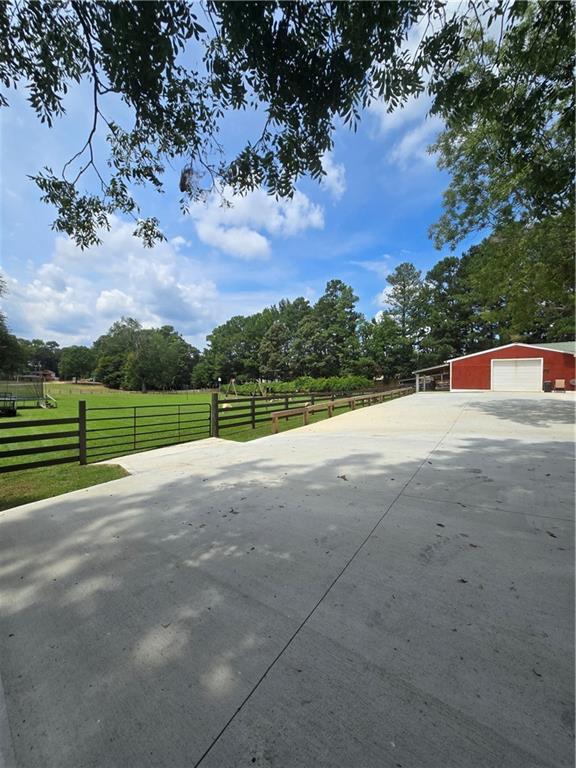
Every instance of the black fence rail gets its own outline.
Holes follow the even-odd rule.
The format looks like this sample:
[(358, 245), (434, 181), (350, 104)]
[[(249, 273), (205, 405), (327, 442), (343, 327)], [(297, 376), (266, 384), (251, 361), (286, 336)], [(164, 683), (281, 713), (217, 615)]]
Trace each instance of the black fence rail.
[(162, 405), (119, 406), (109, 407), (102, 406), (86, 408), (86, 428), (85, 455), (80, 463), (88, 463), (118, 456), (206, 438), (210, 437), (211, 411), (211, 403), (177, 403)]
[[(78, 463), (81, 458), (81, 430), (80, 418), (61, 418), (57, 419), (28, 420), (16, 423), (10, 422), (0, 422), (0, 473), (45, 467), (68, 463)], [(3, 434), (8, 429), (14, 434)], [(27, 447), (20, 447), (23, 443)]]

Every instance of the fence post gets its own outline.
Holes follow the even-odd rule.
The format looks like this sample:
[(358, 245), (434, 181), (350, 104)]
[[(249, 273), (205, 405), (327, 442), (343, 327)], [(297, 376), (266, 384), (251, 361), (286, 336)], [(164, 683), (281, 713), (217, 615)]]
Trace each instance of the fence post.
[[(289, 408), (289, 395), (285, 395), (284, 402), (285, 410), (288, 410)], [(288, 417), (285, 417), (285, 421), (288, 421)]]
[(211, 420), (210, 437), (219, 437), (218, 407), (218, 392), (213, 392), (211, 395), (211, 410), (210, 414)]
[(82, 400), (79, 403), (78, 423), (79, 439), (79, 461), (80, 465), (86, 465), (87, 463), (86, 429), (86, 401)]
[(256, 414), (255, 397), (253, 397), (252, 396), (250, 405), (251, 413), (251, 419), (252, 429), (256, 429)]

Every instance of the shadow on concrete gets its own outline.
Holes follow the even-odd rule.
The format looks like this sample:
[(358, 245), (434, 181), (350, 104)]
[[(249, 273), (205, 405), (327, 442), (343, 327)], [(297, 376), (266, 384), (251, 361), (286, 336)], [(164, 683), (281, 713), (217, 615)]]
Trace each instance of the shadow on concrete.
[(505, 400), (498, 400), (470, 402), (466, 407), (476, 409), (488, 415), (510, 422), (537, 427), (549, 427), (555, 424), (574, 424), (576, 411), (575, 410), (576, 403), (572, 397), (568, 395), (566, 401), (561, 401), (556, 397), (547, 401), (541, 398), (535, 399), (516, 399), (512, 397)]
[[(98, 496), (57, 498), (42, 505), (5, 512), (0, 518), (0, 582), (1, 586), (0, 657), (18, 768), (57, 768), (143, 766), (174, 768), (193, 766), (266, 669), (412, 476), (431, 463), (399, 456), (383, 467), (381, 454), (366, 449), (310, 467), (295, 460), (285, 464), (264, 458), (239, 460), (217, 472), (204, 473), (191, 464), (188, 476), (175, 477), (151, 492), (144, 477), (116, 481), (101, 487)], [(493, 441), (469, 439), (456, 455), (447, 450), (430, 458), (434, 471), (475, 464), (488, 477), (495, 459), (507, 469), (508, 483), (521, 485), (523, 494), (543, 494), (571, 476), (570, 443), (542, 442), (534, 447), (535, 456), (552, 460), (556, 469), (526, 491), (526, 443), (520, 456), (514, 440)], [(560, 763), (570, 750), (568, 718), (557, 742), (559, 725), (544, 722), (560, 696), (567, 700), (571, 661), (565, 661), (562, 680), (530, 678), (522, 706), (542, 712), (537, 735), (528, 716), (524, 735), (531, 746), (538, 738)], [(545, 523), (532, 526), (541, 546), (564, 559), (571, 540)], [(475, 404), (506, 419), (528, 418), (526, 401)], [(439, 533), (437, 508), (423, 506), (431, 521), (431, 542)], [(529, 614), (513, 628), (521, 643), (523, 628), (536, 620)], [(144, 487), (121, 495), (115, 491), (138, 479)], [(526, 423), (552, 418), (544, 406)], [(502, 765), (517, 766), (511, 755), (502, 755)], [(555, 623), (558, 617), (553, 612), (537, 621)], [(435, 481), (432, 477), (426, 495), (434, 497)], [(481, 765), (480, 751), (468, 764)], [(437, 764), (433, 753), (423, 767)], [(382, 589), (389, 575), (382, 569)], [(554, 412), (569, 413), (554, 403)], [(561, 576), (570, 581), (570, 566)], [(507, 633), (506, 625), (492, 631)]]

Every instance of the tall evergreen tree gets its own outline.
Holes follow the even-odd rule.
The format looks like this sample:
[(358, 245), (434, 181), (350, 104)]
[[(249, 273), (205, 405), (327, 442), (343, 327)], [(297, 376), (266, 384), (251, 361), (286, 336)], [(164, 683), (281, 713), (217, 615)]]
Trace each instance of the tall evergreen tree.
[(414, 267), (410, 262), (403, 262), (397, 266), (393, 272), (386, 278), (390, 287), (386, 292), (386, 302), (389, 308), (388, 313), (396, 320), (402, 337), (410, 340), (416, 345), (421, 334), (422, 314), (422, 292), (423, 286), (421, 278), (421, 272)]
[(299, 324), (294, 341), (294, 349), (295, 367), (299, 375), (326, 376), (338, 375), (348, 371), (351, 364), (359, 356), (360, 348), (358, 334), (358, 325), (361, 317), (355, 308), (358, 298), (353, 292), (352, 288), (339, 280), (332, 280), (327, 283), (324, 294), (319, 298), (311, 313), (306, 315)]
[(259, 350), (260, 374), (263, 378), (275, 380), (287, 380), (292, 376), (293, 364), (292, 353), (293, 331), (281, 320), (276, 320), (269, 328), (262, 339)]
[(457, 356), (493, 346), (492, 328), (487, 319), (483, 317), (479, 298), (470, 281), (467, 267), (469, 263), (451, 255), (440, 261), (427, 273), (423, 289), (423, 322), (426, 328), (426, 332), (420, 343), (419, 365), (432, 365)]

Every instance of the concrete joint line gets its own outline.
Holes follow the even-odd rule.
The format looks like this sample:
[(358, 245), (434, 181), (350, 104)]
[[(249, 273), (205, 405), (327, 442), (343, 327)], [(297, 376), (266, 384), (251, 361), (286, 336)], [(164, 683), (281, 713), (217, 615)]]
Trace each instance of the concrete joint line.
[(361, 551), (407, 488), (422, 468), (430, 456), (441, 444), (450, 433), (465, 410), (464, 406), (447, 430), (423, 459), (384, 511), (380, 517), (318, 600), (293, 633), (279, 652), (269, 664), (261, 676), (250, 691), (214, 738), (211, 743), (197, 761), (192, 768), (198, 768), (209, 754), (231, 724), (263, 682), (270, 672), (298, 635)]

